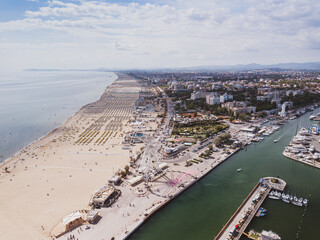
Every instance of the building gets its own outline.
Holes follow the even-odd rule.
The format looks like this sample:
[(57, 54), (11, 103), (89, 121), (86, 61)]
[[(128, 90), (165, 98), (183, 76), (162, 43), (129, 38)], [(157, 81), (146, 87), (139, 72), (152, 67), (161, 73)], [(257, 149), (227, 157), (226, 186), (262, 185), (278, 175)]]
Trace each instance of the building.
[(65, 228), (65, 232), (67, 232), (71, 231), (79, 226), (81, 226), (83, 223), (84, 222), (83, 215), (80, 211), (76, 211), (76, 212), (70, 214), (64, 218), (63, 217), (62, 224)]
[(258, 95), (262, 95), (270, 91), (270, 87), (261, 87), (263, 88), (258, 88), (258, 93), (257, 91)]
[(220, 96), (220, 103), (224, 103), (230, 100), (232, 101), (233, 99), (233, 95), (230, 94), (230, 95), (226, 93), (224, 93), (224, 94)]
[(96, 222), (97, 222), (97, 221), (100, 217), (99, 212), (96, 210), (90, 210), (87, 215), (87, 218), (86, 218), (88, 222), (92, 224)]
[(179, 145), (181, 146), (173, 147), (168, 147), (164, 148), (163, 153), (164, 156), (166, 157), (170, 157), (175, 155), (179, 153), (185, 149), (186, 149), (186, 146), (184, 145)]
[(293, 96), (300, 95), (304, 94), (303, 93), (303, 91), (301, 90), (296, 90), (292, 92)]
[(222, 88), (222, 84), (220, 83), (215, 83), (213, 84), (212, 85), (212, 90), (218, 90)]
[(256, 126), (251, 126), (249, 127), (245, 127), (241, 129), (241, 131), (250, 133), (254, 134), (258, 132), (259, 128)]
[(128, 182), (130, 186), (135, 186), (144, 181), (144, 180), (143, 176), (137, 176), (133, 178), (128, 180), (127, 182)]
[(206, 98), (207, 92), (204, 92), (199, 91), (191, 93), (191, 95), (190, 99), (195, 100), (201, 98)]
[(257, 101), (267, 101), (271, 99), (267, 96), (263, 95), (261, 96), (257, 96), (256, 99), (257, 97)]
[(285, 102), (283, 103), (281, 108), (282, 110), (283, 111), (279, 112), (279, 115), (282, 117), (286, 117), (286, 111), (287, 107), (289, 108), (293, 107), (293, 103), (289, 101), (290, 102)]
[(173, 81), (172, 86), (173, 90), (175, 91), (179, 91), (184, 90), (184, 85), (183, 85), (176, 81)]
[(224, 107), (228, 109), (233, 111), (236, 116), (236, 114), (247, 113), (255, 113), (256, 111), (256, 107), (250, 106), (248, 106), (248, 103), (244, 102), (236, 101), (232, 101), (234, 102), (229, 102), (222, 104), (222, 107)]
[(206, 95), (206, 103), (210, 105), (219, 104), (220, 104), (220, 98), (216, 93), (213, 93)]
[(119, 196), (121, 192), (110, 185), (104, 187), (95, 193), (92, 199), (92, 205), (97, 208), (100, 208), (106, 206), (110, 206)]
[(261, 240), (281, 240), (281, 237), (277, 234), (271, 231), (268, 231), (262, 230), (261, 235)]

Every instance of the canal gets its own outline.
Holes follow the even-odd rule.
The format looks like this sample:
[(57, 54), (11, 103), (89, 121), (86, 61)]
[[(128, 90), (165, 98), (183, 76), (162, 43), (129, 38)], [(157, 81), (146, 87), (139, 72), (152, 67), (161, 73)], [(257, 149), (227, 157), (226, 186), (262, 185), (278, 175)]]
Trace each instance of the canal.
[[(287, 191), (300, 197), (310, 197), (309, 205), (304, 215), (304, 208), (285, 203), (279, 200), (266, 199), (262, 206), (268, 210), (266, 216), (254, 219), (246, 230), (253, 229), (257, 231), (266, 230), (271, 230), (277, 233), (285, 240), (302, 239), (313, 239), (318, 235), (317, 228), (320, 222), (320, 170), (284, 157), (282, 152), (292, 138), (301, 127), (308, 127), (310, 123), (310, 112), (301, 117), (291, 121), (272, 135), (265, 138), (262, 142), (249, 145), (246, 149), (239, 152), (215, 169), (201, 180), (175, 199), (163, 209), (153, 216), (148, 222), (143, 225), (131, 236), (129, 240), (209, 240), (214, 238), (239, 206), (261, 177), (270, 176), (278, 176), (287, 182)], [(273, 143), (276, 138), (280, 138), (279, 143)], [(236, 172), (237, 168), (242, 168), (242, 172)]]

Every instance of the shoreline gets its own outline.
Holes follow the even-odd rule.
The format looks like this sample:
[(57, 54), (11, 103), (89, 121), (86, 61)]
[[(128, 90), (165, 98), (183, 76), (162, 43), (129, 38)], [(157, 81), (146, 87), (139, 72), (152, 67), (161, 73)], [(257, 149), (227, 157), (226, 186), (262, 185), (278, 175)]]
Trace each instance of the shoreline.
[(284, 156), (289, 159), (294, 160), (296, 161), (310, 166), (313, 167), (320, 169), (320, 166), (317, 166), (311, 163), (305, 162), (307, 161), (299, 160), (301, 159), (291, 157), (288, 152), (284, 151), (283, 153), (283, 157)]
[(67, 124), (75, 115), (79, 114), (80, 111), (87, 106), (94, 103), (95, 102), (99, 101), (102, 96), (106, 91), (114, 82), (118, 80), (119, 76), (118, 76), (117, 72), (109, 72), (115, 74), (117, 77), (113, 82), (105, 87), (104, 91), (96, 101), (89, 103), (86, 104), (82, 106), (71, 115), (66, 118), (62, 123), (53, 129), (41, 136), (29, 143), (16, 152), (14, 153), (9, 157), (5, 159), (0, 162), (0, 168), (5, 167), (5, 166), (11, 159), (15, 157), (22, 151), (29, 147), (33, 144), (42, 140), (51, 134), (52, 134), (56, 131), (60, 129), (59, 128)]
[[(114, 169), (123, 168), (129, 161), (128, 153), (117, 146), (120, 140), (120, 133), (119, 128), (125, 127), (124, 125), (129, 118), (131, 113), (127, 111), (137, 96), (138, 88), (137, 81), (123, 74), (115, 73), (117, 77), (113, 82), (104, 88), (103, 93), (97, 101), (84, 105), (71, 116), (66, 119), (62, 124), (36, 140), (30, 143), (0, 164), (2, 170), (0, 174), (0, 231), (4, 233), (2, 237), (6, 239), (50, 239), (50, 234), (57, 222), (62, 218), (77, 209), (85, 209), (88, 203), (88, 197), (113, 174)], [(104, 114), (109, 114), (104, 120), (107, 128), (110, 124), (110, 119), (116, 119), (119, 114), (123, 117), (119, 120), (115, 120), (116, 126), (112, 124), (113, 134), (109, 136), (107, 143), (93, 146), (86, 144), (75, 144), (79, 134), (99, 120), (99, 125)], [(115, 111), (104, 110), (108, 106), (105, 101), (116, 101), (114, 106), (124, 104), (122, 109)], [(121, 92), (127, 91), (133, 92), (121, 99)], [(98, 111), (91, 111), (89, 106), (98, 106)], [(81, 154), (91, 151), (92, 155)], [(114, 93), (114, 99), (107, 98)], [(130, 98), (127, 102), (123, 102), (126, 98)], [(107, 153), (99, 155), (99, 151)], [(74, 152), (79, 154), (70, 154)]]

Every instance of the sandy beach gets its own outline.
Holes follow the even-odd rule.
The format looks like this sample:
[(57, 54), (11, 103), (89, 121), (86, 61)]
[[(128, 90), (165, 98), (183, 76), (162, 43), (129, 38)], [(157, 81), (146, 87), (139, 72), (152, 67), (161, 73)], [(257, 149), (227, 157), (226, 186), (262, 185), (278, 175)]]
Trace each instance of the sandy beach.
[(140, 87), (136, 81), (126, 75), (118, 74), (119, 78), (110, 86), (106, 90), (98, 101), (85, 106), (58, 128), (51, 132), (46, 136), (31, 144), (1, 165), (0, 184), (0, 230), (3, 239), (50, 239), (50, 233), (58, 222), (64, 217), (73, 211), (87, 208), (90, 197), (92, 193), (107, 183), (108, 178), (112, 176), (116, 170), (123, 169), (125, 165), (129, 163), (129, 152), (121, 149), (122, 134), (128, 128), (127, 123), (132, 115), (133, 106), (139, 95)]

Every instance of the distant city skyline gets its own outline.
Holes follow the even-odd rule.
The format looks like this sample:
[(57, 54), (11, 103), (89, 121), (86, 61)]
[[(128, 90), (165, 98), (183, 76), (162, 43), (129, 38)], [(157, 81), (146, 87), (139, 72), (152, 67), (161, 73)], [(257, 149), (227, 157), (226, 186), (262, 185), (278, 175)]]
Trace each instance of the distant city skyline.
[(298, 0), (279, 1), (275, 0), (263, 0), (259, 1), (243, 0), (218, 1), (202, 0), (195, 1), (185, 0), (136, 1), (70, 0), (66, 1), (28, 0), (1, 0), (0, 5), (0, 71), (33, 68), (56, 68), (60, 69), (79, 68), (177, 68), (193, 66), (247, 64), (251, 63), (272, 64), (284, 62), (320, 62), (320, 17), (318, 13), (320, 2), (315, 0), (306, 1)]

